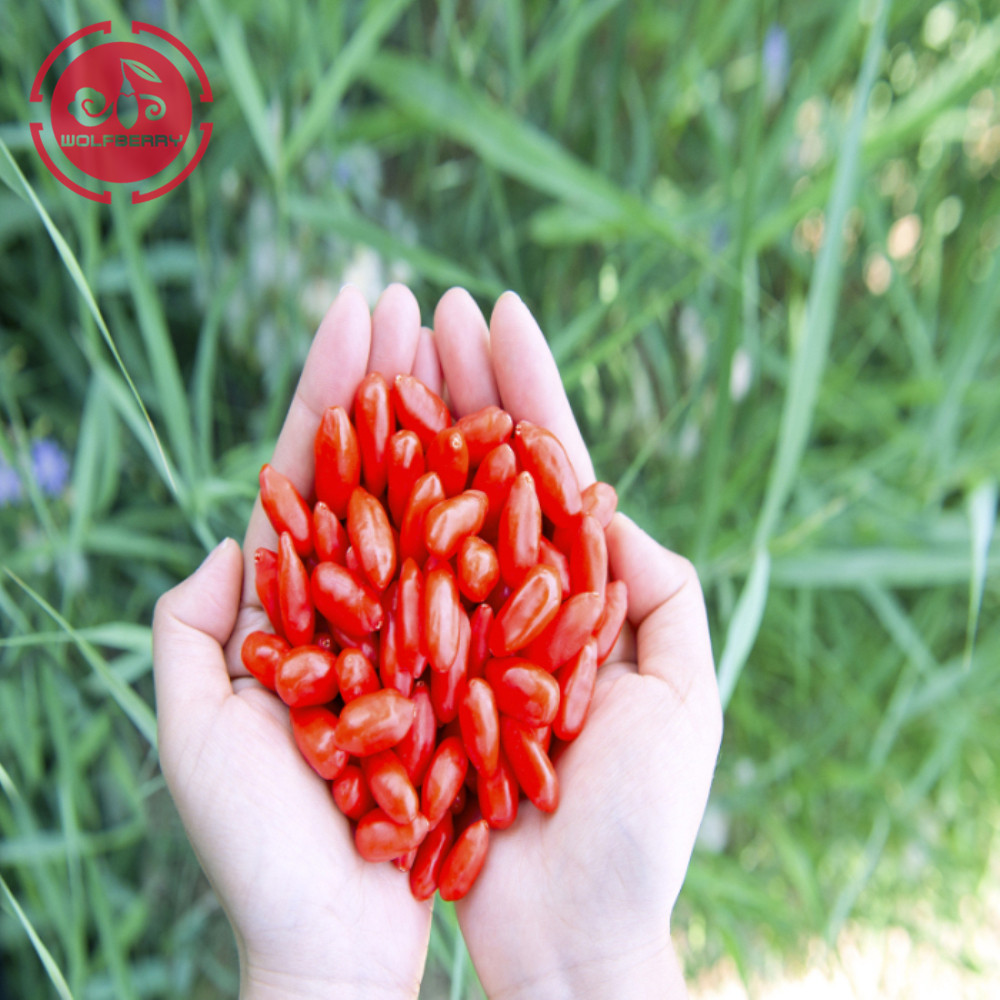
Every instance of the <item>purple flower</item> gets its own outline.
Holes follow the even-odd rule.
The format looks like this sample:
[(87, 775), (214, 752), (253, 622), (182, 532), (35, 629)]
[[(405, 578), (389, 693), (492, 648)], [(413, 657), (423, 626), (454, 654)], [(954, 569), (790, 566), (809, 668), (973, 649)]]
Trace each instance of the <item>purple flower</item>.
[(55, 441), (45, 438), (34, 442), (31, 447), (32, 472), (41, 491), (52, 498), (62, 494), (68, 481), (69, 463), (62, 449)]
[(17, 503), (22, 498), (22, 485), (17, 471), (13, 466), (9, 465), (0, 456), (0, 508)]
[(789, 72), (790, 56), (788, 35), (784, 28), (775, 24), (769, 28), (764, 39), (762, 59), (763, 63), (764, 89), (765, 102), (769, 105), (775, 103), (784, 91)]

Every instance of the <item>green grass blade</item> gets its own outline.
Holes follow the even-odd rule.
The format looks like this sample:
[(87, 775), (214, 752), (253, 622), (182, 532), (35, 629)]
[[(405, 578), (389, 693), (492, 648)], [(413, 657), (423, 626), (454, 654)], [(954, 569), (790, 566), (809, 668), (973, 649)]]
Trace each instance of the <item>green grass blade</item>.
[(365, 73), (369, 84), (429, 128), (467, 146), (494, 167), (544, 193), (604, 221), (615, 221), (637, 235), (657, 234), (717, 272), (719, 263), (691, 234), (683, 232), (668, 215), (623, 190), (565, 150), (547, 134), (478, 93), (447, 78), (435, 68), (409, 57), (383, 53), (372, 60)]
[(0, 889), (7, 904), (17, 918), (28, 937), (46, 972), (53, 986), (61, 1000), (73, 1000), (73, 995), (62, 973), (50, 952), (35, 930), (34, 926), (14, 896), (2, 874), (0, 874)]
[(242, 20), (235, 14), (224, 14), (216, 0), (200, 0), (200, 5), (208, 23), (233, 93), (239, 105), (262, 158), (272, 177), (278, 178), (282, 160), (280, 135), (273, 134), (269, 127), (273, 116), (268, 112), (262, 88), (247, 46)]
[(144, 403), (126, 367), (75, 255), (47, 212), (13, 158), (5, 142), (0, 138), (0, 178), (16, 193), (29, 200), (43, 223), (73, 282), (83, 299), (139, 408), (153, 446), (161, 464), (165, 479), (176, 496), (179, 492), (165, 451)]
[(979, 485), (970, 495), (968, 505), (971, 533), (971, 570), (969, 582), (969, 607), (963, 660), (967, 668), (971, 664), (987, 575), (988, 556), (996, 521), (998, 501), (998, 485), (996, 480), (989, 480)]
[(780, 425), (778, 446), (755, 536), (756, 546), (767, 546), (793, 487), (809, 434), (834, 322), (842, 275), (842, 251), (845, 218), (852, 204), (857, 182), (862, 129), (871, 89), (883, 50), (890, 0), (882, 0), (871, 28), (862, 66), (853, 95), (852, 111), (837, 161), (832, 192), (825, 216), (824, 231), (826, 235), (819, 252), (799, 333)]
[(193, 481), (195, 469), (194, 444), (189, 406), (178, 362), (159, 295), (150, 277), (144, 254), (136, 234), (133, 221), (128, 214), (128, 206), (113, 198), (112, 207), (115, 229), (126, 264), (131, 295), (135, 307), (138, 326), (146, 351), (156, 393), (157, 406), (185, 482), (185, 495), (189, 494), (189, 484)]
[[(81, 638), (96, 645), (109, 647), (116, 650), (148, 654), (151, 647), (151, 628), (147, 626), (125, 621), (118, 621), (76, 629), (76, 634)], [(73, 637), (61, 631), (37, 631), (29, 634), (0, 637), (0, 649), (39, 646), (46, 646), (53, 643), (68, 643), (74, 641)]]
[(404, 11), (411, 5), (412, 0), (389, 0), (374, 4), (354, 34), (340, 52), (334, 55), (331, 68), (319, 83), (309, 103), (284, 146), (283, 163), (285, 173), (289, 172), (332, 126), (333, 117), (338, 103), (354, 79), (375, 53), (383, 37), (390, 31)]
[(718, 666), (718, 682), (723, 709), (727, 706), (737, 682), (758, 634), (768, 595), (771, 561), (767, 549), (758, 549), (753, 564), (730, 620), (722, 653)]
[[(856, 589), (868, 582), (887, 587), (910, 589), (968, 584), (973, 571), (969, 544), (965, 543), (911, 549), (886, 546), (873, 546), (864, 548), (818, 549), (774, 557), (772, 579), (774, 585), (831, 589), (845, 588)], [(992, 582), (1000, 572), (1000, 551), (986, 555), (984, 579)]]
[(881, 57), (890, 2), (883, 0), (874, 19), (854, 94), (851, 115), (838, 159), (825, 225), (826, 237), (817, 259), (790, 375), (780, 427), (777, 450), (755, 534), (753, 566), (735, 608), (719, 664), (719, 685), (723, 706), (727, 705), (757, 635), (767, 597), (771, 561), (765, 553), (786, 501), (791, 493), (807, 441), (829, 346), (841, 281), (844, 222), (852, 202), (857, 179), (862, 129), (869, 97)]
[(43, 610), (69, 635), (88, 664), (94, 671), (106, 691), (125, 713), (154, 749), (157, 745), (156, 718), (149, 706), (126, 684), (115, 674), (93, 646), (43, 597), (9, 569), (4, 568), (4, 572)]

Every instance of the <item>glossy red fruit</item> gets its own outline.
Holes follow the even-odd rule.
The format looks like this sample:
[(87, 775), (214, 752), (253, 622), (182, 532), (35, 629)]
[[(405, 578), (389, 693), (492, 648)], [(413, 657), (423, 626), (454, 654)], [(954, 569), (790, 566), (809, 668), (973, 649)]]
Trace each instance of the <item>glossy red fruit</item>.
[(604, 598), (599, 594), (592, 591), (573, 595), (563, 603), (550, 624), (524, 651), (524, 655), (545, 670), (553, 671), (579, 652), (596, 627), (604, 608)]
[(283, 632), (293, 646), (309, 644), (313, 637), (315, 622), (313, 602), (310, 593), (309, 576), (301, 559), (296, 551), (290, 534), (284, 531), (279, 539), (278, 560), (278, 588), (279, 606)]
[(471, 468), (478, 467), (488, 453), (496, 447), (508, 441), (513, 431), (513, 420), (509, 413), (496, 406), (489, 406), (479, 411), (460, 418), (455, 425), (461, 432), (466, 440)]
[(447, 407), (441, 398), (415, 377), (407, 375), (397, 375), (392, 387), (392, 402), (396, 418), (400, 426), (416, 433), (425, 449), (429, 446), (436, 434), (451, 424), (451, 417)]
[(542, 632), (558, 612), (561, 600), (561, 587), (557, 573), (550, 566), (536, 565), (527, 573), (522, 582), (506, 601), (497, 615), (492, 627), (489, 641), (490, 649), (494, 656), (506, 656), (525, 647)]
[(514, 446), (520, 466), (532, 474), (543, 513), (556, 526), (562, 525), (579, 513), (582, 508), (582, 497), (574, 469), (568, 455), (559, 440), (549, 431), (528, 421), (521, 420), (516, 426), (514, 433)]
[(330, 628), (333, 640), (336, 646), (335, 652), (340, 649), (355, 648), (361, 651), (364, 656), (374, 665), (378, 660), (378, 648), (377, 633), (368, 633), (359, 636), (345, 631), (330, 624)]
[(349, 540), (345, 529), (326, 503), (318, 500), (313, 510), (313, 536), (316, 555), (319, 561), (331, 561), (344, 565)]
[(388, 448), (390, 437), (395, 429), (388, 384), (380, 373), (372, 372), (365, 375), (357, 388), (354, 400), (354, 419), (360, 452), (363, 481), (366, 489), (375, 496), (381, 496), (387, 486), (387, 472)]
[(606, 588), (604, 609), (595, 629), (597, 644), (598, 665), (602, 664), (610, 654), (621, 632), (627, 614), (628, 598), (627, 585), (622, 581), (611, 581)]
[(487, 666), (487, 678), (493, 689), (499, 712), (533, 727), (544, 726), (552, 723), (559, 708), (560, 692), (559, 685), (553, 675), (525, 660), (493, 661), (494, 664), (509, 662), (508, 666), (494, 674)]
[(560, 579), (561, 592), (563, 599), (567, 598), (571, 592), (570, 570), (569, 557), (558, 548), (543, 535), (540, 540), (539, 547), (539, 562), (555, 569)]
[(426, 471), (423, 448), (417, 435), (411, 431), (403, 430), (395, 432), (389, 440), (387, 462), (387, 501), (392, 523), (401, 526), (406, 506), (414, 484)]
[(394, 749), (414, 786), (419, 787), (422, 783), (435, 749), (437, 732), (437, 722), (426, 683), (417, 683), (414, 688), (411, 697), (414, 708), (414, 719), (410, 728)]
[(448, 565), (441, 565), (429, 571), (424, 584), (424, 626), (423, 631), (427, 655), (433, 671), (443, 672), (448, 670), (454, 662), (459, 646), (461, 620), (464, 614), (455, 578)]
[(424, 524), (424, 542), (429, 553), (443, 560), (449, 560), (456, 554), (462, 542), (479, 531), (484, 521), (488, 506), (486, 495), (480, 491), (468, 490), (438, 503), (427, 512)]
[(290, 649), (289, 644), (279, 636), (263, 631), (254, 631), (247, 635), (241, 647), (241, 660), (247, 671), (272, 692), (275, 688), (275, 677), (278, 664), (283, 655)]
[(596, 481), (582, 491), (582, 513), (594, 516), (606, 531), (609, 527), (617, 508), (618, 498), (614, 487), (605, 482)]
[(332, 701), (338, 694), (338, 684), (334, 656), (328, 651), (314, 645), (301, 645), (290, 649), (281, 659), (276, 668), (275, 691), (289, 707), (306, 707), (322, 705)]
[(605, 533), (596, 517), (584, 514), (570, 551), (570, 567), (571, 589), (574, 594), (590, 591), (597, 592), (603, 600), (608, 574), (608, 555)]
[(485, 862), (489, 841), (489, 827), (485, 819), (481, 819), (468, 826), (458, 835), (441, 868), (438, 883), (438, 890), (442, 900), (453, 901), (459, 899), (466, 895), (478, 876)]
[(461, 740), (456, 737), (450, 737), (443, 740), (435, 751), (423, 782), (421, 793), (421, 810), (433, 827), (444, 816), (464, 782), (469, 761)]
[(347, 533), (367, 580), (379, 591), (384, 591), (395, 575), (397, 560), (396, 546), (391, 527), (384, 507), (371, 493), (360, 487), (352, 492), (348, 506)]
[(488, 510), (481, 533), (489, 539), (496, 536), (502, 511), (517, 473), (517, 460), (513, 449), (507, 444), (501, 444), (487, 454), (473, 476), (471, 488), (485, 493), (488, 499)]
[(488, 643), (494, 617), (493, 608), (488, 604), (480, 604), (473, 613), (470, 622), (470, 648), (467, 669), (469, 679), (481, 676), (485, 663), (490, 656)]
[(491, 775), (497, 771), (499, 756), (499, 721), (497, 704), (493, 690), (487, 682), (480, 678), (472, 678), (467, 684), (459, 706), (459, 720), (463, 744), (470, 761), (477, 771)]
[(281, 620), (278, 576), (278, 557), (277, 552), (261, 547), (256, 550), (254, 555), (255, 575), (255, 588), (262, 607), (277, 632), (284, 633)]
[(543, 812), (554, 812), (558, 805), (559, 797), (558, 781), (554, 767), (541, 743), (531, 734), (530, 729), (514, 719), (501, 718), (501, 746), (510, 763), (519, 785), (531, 802)]
[(358, 821), (375, 807), (375, 803), (359, 765), (349, 764), (343, 768), (338, 776), (333, 782), (331, 788), (334, 800), (341, 812), (351, 820)]
[(437, 473), (447, 496), (454, 497), (463, 491), (468, 480), (469, 466), (469, 455), (465, 440), (460, 430), (452, 427), (441, 430), (433, 439), (426, 451), (426, 468)]
[(300, 556), (306, 556), (313, 552), (311, 511), (292, 481), (268, 464), (261, 468), (259, 479), (261, 503), (277, 534), (288, 532), (291, 536), (296, 550)]
[(471, 628), (465, 612), (460, 611), (459, 643), (455, 658), (446, 672), (432, 670), (430, 676), (430, 695), (436, 718), (443, 723), (451, 723), (456, 719), (467, 676), (468, 654), (471, 636)]
[(400, 742), (412, 726), (415, 712), (413, 703), (394, 689), (382, 689), (377, 692), (361, 695), (344, 706), (335, 735), (337, 745), (349, 753), (359, 756), (365, 756), (393, 747)]
[(405, 854), (397, 858), (393, 859), (393, 865), (399, 871), (405, 874), (409, 873), (415, 861), (418, 849), (414, 848)]
[(314, 442), (315, 470), (315, 487), (317, 498), (327, 504), (338, 518), (346, 518), (348, 501), (352, 492), (360, 484), (361, 468), (360, 452), (356, 432), (344, 408), (336, 405), (327, 409), (324, 413)]
[(417, 850), (416, 857), (410, 870), (410, 886), (412, 895), (418, 900), (427, 900), (437, 891), (439, 874), (445, 857), (454, 841), (453, 816), (448, 812), (429, 832)]
[(501, 576), (509, 586), (517, 587), (531, 568), (539, 562), (539, 547), (542, 529), (542, 513), (532, 476), (527, 472), (521, 472), (515, 478), (502, 511), (499, 524), (497, 546)]
[(472, 535), (463, 539), (458, 551), (456, 563), (458, 585), (461, 592), (467, 599), (475, 603), (484, 601), (495, 587), (500, 577), (499, 559), (496, 551), (490, 544), (480, 537)]
[(338, 722), (337, 716), (330, 710), (319, 706), (292, 708), (290, 714), (293, 736), (299, 749), (307, 763), (325, 780), (335, 780), (349, 763), (349, 755), (335, 745), (334, 732)]
[(516, 818), (520, 791), (515, 774), (505, 754), (500, 751), (497, 770), (494, 774), (488, 775), (480, 771), (477, 778), (477, 797), (481, 813), (492, 829), (501, 830), (510, 826)]
[(397, 636), (398, 650), (401, 666), (414, 677), (420, 677), (426, 660), (424, 637), (424, 590), (423, 575), (413, 558), (408, 558), (403, 563), (399, 574), (397, 596), (398, 607), (397, 622)]
[(379, 681), (372, 663), (360, 649), (349, 647), (341, 650), (335, 661), (339, 690), (345, 704), (364, 694), (372, 693), (380, 689)]
[(425, 521), (428, 511), (446, 498), (440, 479), (435, 472), (427, 472), (415, 482), (406, 506), (400, 528), (399, 543), (399, 559), (413, 558), (418, 564), (422, 564), (427, 556), (425, 540)]
[(362, 758), (361, 766), (371, 792), (377, 804), (393, 822), (400, 824), (408, 824), (417, 818), (420, 804), (418, 795), (402, 763), (393, 750), (389, 749)]
[(571, 661), (560, 668), (556, 676), (560, 687), (560, 706), (553, 723), (553, 731), (558, 738), (564, 740), (574, 739), (583, 729), (594, 693), (598, 665), (597, 640), (591, 637)]
[(361, 637), (380, 628), (383, 617), (383, 610), (380, 602), (349, 569), (332, 562), (322, 562), (313, 570), (310, 588), (312, 598), (316, 608), (333, 627), (340, 629), (352, 636)]
[(376, 807), (361, 818), (355, 832), (355, 843), (359, 853), (366, 860), (373, 862), (390, 861), (420, 846), (429, 829), (428, 820), (420, 813), (409, 823), (400, 825), (392, 821), (382, 809)]

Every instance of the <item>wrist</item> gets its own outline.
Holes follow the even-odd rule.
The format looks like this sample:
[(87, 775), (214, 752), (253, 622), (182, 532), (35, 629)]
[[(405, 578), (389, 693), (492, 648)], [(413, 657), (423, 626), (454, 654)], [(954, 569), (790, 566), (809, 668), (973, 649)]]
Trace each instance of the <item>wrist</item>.
[(657, 947), (584, 958), (568, 963), (554, 953), (546, 967), (532, 973), (525, 971), (518, 981), (486, 992), (491, 1000), (535, 1000), (542, 995), (548, 1000), (601, 1000), (613, 996), (627, 996), (632, 1000), (686, 1000), (688, 994), (681, 967), (671, 943), (668, 939)]
[(321, 965), (315, 952), (306, 947), (294, 958), (263, 959), (260, 955), (252, 954), (238, 941), (240, 976), (239, 1000), (416, 1000), (420, 985), (419, 976), (413, 983), (393, 982), (365, 975), (365, 968), (358, 968), (364, 957), (358, 954), (354, 963), (338, 962), (336, 972), (331, 964)]
[(323, 978), (266, 971), (261, 969), (241, 970), (239, 1000), (370, 1000), (397, 1000), (401, 997), (417, 997), (417, 989), (410, 991), (397, 987), (393, 988), (361, 980)]

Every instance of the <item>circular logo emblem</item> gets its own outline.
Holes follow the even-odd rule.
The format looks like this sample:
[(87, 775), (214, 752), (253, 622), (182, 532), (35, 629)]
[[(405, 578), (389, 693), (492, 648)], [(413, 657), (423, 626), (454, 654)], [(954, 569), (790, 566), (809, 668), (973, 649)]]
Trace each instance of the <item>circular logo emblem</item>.
[[(133, 203), (161, 196), (184, 180), (204, 154), (211, 134), (210, 122), (193, 131), (193, 101), (179, 65), (156, 48), (136, 41), (108, 41), (94, 45), (72, 60), (57, 78), (49, 106), (50, 133), (46, 134), (43, 122), (32, 122), (34, 144), (51, 172), (64, 184), (81, 195), (106, 203), (110, 202), (109, 184), (133, 186), (157, 177), (149, 191), (132, 190)], [(132, 35), (147, 32), (165, 40), (195, 72), (202, 86), (201, 102), (213, 100), (205, 73), (188, 48), (161, 28), (133, 21)], [(41, 82), (65, 49), (86, 35), (111, 32), (111, 22), (103, 22), (78, 31), (54, 48), (39, 71), (31, 95), (32, 102), (42, 102)], [(93, 191), (89, 182), (97, 181), (105, 190)]]

